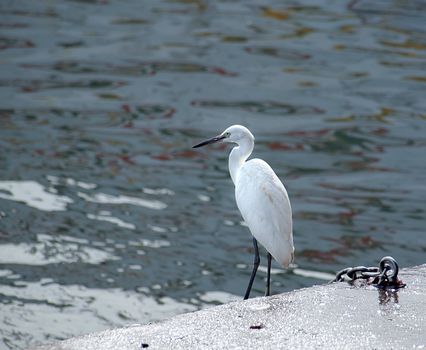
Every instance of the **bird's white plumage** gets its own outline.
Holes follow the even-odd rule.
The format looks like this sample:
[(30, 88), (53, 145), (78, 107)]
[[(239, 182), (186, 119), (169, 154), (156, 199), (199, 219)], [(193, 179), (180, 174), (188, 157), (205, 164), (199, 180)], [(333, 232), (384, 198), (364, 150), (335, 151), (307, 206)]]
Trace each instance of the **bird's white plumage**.
[[(230, 175), (235, 186), (235, 193), (237, 205), (254, 238), (262, 244), (266, 249), (282, 266), (287, 267), (293, 260), (294, 252), (292, 228), (292, 212), (288, 195), (284, 186), (272, 169), (265, 161), (258, 159), (247, 160), (254, 148), (254, 137), (248, 129), (240, 125), (232, 125), (221, 134), (203, 142), (193, 147), (200, 147), (213, 142), (223, 142), (236, 144), (230, 153), (228, 162)], [(250, 284), (246, 293), (247, 298), (251, 288), (252, 281), (257, 268), (255, 263)]]
[(235, 193), (237, 205), (252, 234), (281, 265), (286, 267), (292, 262), (294, 250), (292, 232), (292, 215), (290, 203), (286, 189), (272, 169), (266, 162), (260, 159), (253, 159), (244, 163), (239, 170), (235, 183)]

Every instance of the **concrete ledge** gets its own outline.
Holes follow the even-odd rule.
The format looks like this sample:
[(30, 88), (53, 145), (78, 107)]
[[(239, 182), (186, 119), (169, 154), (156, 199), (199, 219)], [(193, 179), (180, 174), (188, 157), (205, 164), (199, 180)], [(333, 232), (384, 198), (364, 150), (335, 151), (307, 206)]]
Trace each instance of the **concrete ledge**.
[(165, 321), (156, 323), (109, 330), (34, 348), (39, 350), (82, 349), (105, 350), (110, 349), (133, 350), (145, 348), (152, 349), (339, 349), (426, 349), (426, 265), (405, 269), (400, 272), (400, 277), (408, 286), (396, 292), (385, 292), (370, 286), (354, 287), (344, 283), (316, 286), (266, 298), (257, 298), (244, 301), (231, 303), (196, 312), (180, 315)]

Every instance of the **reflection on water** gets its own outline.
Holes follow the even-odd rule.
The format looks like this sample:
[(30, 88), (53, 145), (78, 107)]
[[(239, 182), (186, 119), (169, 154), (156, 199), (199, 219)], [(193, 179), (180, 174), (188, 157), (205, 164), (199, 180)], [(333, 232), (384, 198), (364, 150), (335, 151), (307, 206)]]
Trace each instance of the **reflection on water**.
[(87, 214), (87, 218), (95, 220), (105, 221), (108, 222), (113, 223), (120, 227), (134, 230), (136, 227), (135, 225), (131, 223), (127, 223), (122, 220), (119, 219), (111, 216), (111, 212), (107, 211), (102, 211), (97, 215), (91, 214)]
[(114, 196), (102, 193), (99, 193), (92, 196), (88, 195), (84, 193), (78, 192), (77, 195), (85, 200), (89, 202), (99, 203), (114, 204), (128, 204), (137, 205), (148, 208), (152, 209), (161, 210), (166, 208), (167, 206), (166, 204), (160, 201), (154, 200), (156, 201), (132, 197), (120, 195), (118, 196)]
[[(26, 243), (12, 244), (0, 244), (0, 263), (5, 264), (34, 265), (33, 266), (53, 264), (80, 262), (87, 264), (100, 264), (112, 259), (118, 259), (110, 253), (91, 247), (80, 247), (78, 243), (82, 242), (81, 238), (76, 240), (72, 237), (54, 237), (42, 234), (37, 234), (37, 243), (31, 244)], [(88, 243), (86, 240), (82, 243)]]
[(73, 200), (65, 196), (60, 196), (55, 194), (55, 190), (50, 187), (48, 191), (41, 185), (34, 181), (0, 181), (0, 198), (22, 202), (31, 207), (45, 211), (61, 211), (66, 210), (67, 204), (72, 203)]
[[(130, 291), (114, 288), (87, 288), (83, 286), (70, 284), (65, 287), (55, 283), (50, 279), (46, 278), (34, 283), (27, 283), (18, 287), (4, 285), (2, 289), (2, 311), (4, 322), (7, 326), (1, 328), (5, 346), (12, 347), (14, 343), (11, 339), (19, 339), (23, 342), (31, 342), (32, 334), (39, 333), (49, 341), (60, 338), (54, 334), (61, 334), (61, 337), (69, 337), (81, 332), (81, 327), (88, 327), (99, 331), (116, 325), (164, 319), (173, 315), (196, 310), (198, 306), (181, 303), (167, 296), (157, 298), (150, 296), (149, 290)], [(119, 310), (116, 305), (120, 305)], [(19, 313), (20, 317), (16, 317)]]
[[(287, 4), (234, 1), (127, 1), (118, 3), (105, 1), (5, 2), (0, 5), (2, 15), (0, 91), (0, 295), (0, 347), (12, 349), (130, 323), (143, 323), (241, 298), (251, 271), (251, 239), (235, 205), (232, 183), (227, 172), (227, 149), (218, 145), (197, 153), (190, 149), (195, 142), (237, 122), (251, 128), (257, 140), (254, 155), (269, 162), (284, 181), (292, 199), (295, 227), (296, 264), (287, 272), (274, 265), (272, 292), (277, 293), (331, 280), (334, 272), (346, 266), (373, 265), (384, 255), (393, 255), (402, 267), (423, 263), (426, 249), (424, 235), (426, 187), (424, 183), (426, 138), (424, 4), (420, 1), (295, 2)], [(265, 252), (253, 293), (263, 296)]]

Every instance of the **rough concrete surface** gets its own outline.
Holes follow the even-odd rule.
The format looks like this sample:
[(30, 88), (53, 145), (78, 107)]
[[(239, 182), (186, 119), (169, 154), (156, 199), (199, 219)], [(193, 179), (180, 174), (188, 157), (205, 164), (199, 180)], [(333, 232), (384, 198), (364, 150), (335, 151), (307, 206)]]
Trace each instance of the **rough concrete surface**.
[(426, 264), (417, 267), (401, 270), (400, 277), (408, 286), (396, 292), (384, 292), (371, 286), (354, 287), (346, 283), (337, 283), (312, 287), (266, 298), (256, 298), (245, 301), (235, 302), (201, 311), (180, 315), (165, 321), (110, 330), (70, 339), (56, 343), (33, 348), (39, 350), (82, 349), (105, 350), (109, 349), (132, 350), (147, 348), (152, 349), (426, 349)]

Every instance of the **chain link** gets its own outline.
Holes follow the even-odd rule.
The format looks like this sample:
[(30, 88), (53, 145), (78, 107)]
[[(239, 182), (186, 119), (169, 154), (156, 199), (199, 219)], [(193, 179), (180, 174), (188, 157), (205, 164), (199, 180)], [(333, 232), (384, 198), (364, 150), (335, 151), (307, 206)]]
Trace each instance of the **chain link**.
[(399, 268), (395, 259), (391, 256), (387, 256), (382, 258), (379, 264), (379, 267), (367, 267), (363, 266), (351, 267), (346, 268), (338, 272), (335, 279), (330, 283), (335, 282), (354, 281), (358, 279), (362, 279), (366, 280), (368, 284), (372, 285), (378, 288), (389, 289), (395, 289), (402, 288), (406, 286), (398, 277)]

